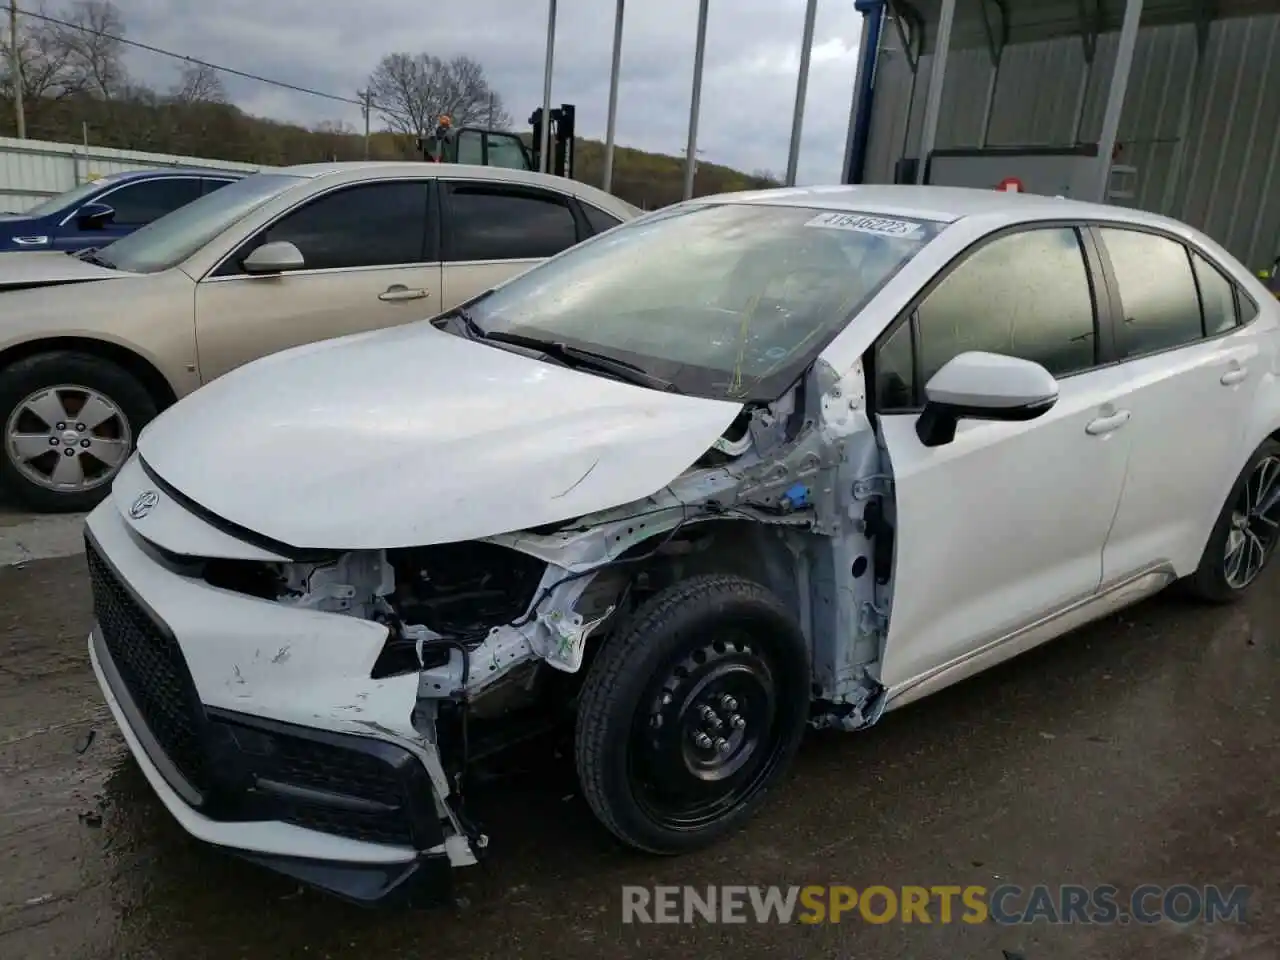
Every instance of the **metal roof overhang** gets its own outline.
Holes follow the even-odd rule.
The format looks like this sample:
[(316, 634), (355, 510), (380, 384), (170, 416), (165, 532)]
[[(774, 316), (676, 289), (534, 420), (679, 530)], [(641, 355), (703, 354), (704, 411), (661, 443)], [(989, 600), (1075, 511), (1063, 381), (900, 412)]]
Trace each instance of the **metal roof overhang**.
[[(987, 29), (1006, 44), (1018, 44), (1057, 38), (1119, 31), (1127, 0), (957, 0), (951, 49), (980, 47), (991, 43)], [(1141, 26), (1150, 27), (1189, 23), (1205, 23), (1220, 19), (1280, 13), (1280, 0), (1144, 0)], [(942, 0), (888, 0), (888, 9), (913, 27), (924, 26), (924, 53), (933, 49)]]

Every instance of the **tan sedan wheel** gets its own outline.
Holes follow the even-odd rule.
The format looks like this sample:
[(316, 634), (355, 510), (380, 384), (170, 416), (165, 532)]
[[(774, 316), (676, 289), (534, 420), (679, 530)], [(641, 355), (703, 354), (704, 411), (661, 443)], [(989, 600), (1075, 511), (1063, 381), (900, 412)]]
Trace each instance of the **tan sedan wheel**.
[(0, 416), (4, 425), (0, 479), (24, 505), (43, 512), (87, 510), (106, 496), (112, 481), (132, 451), (138, 431), (155, 415), (155, 405), (143, 387), (128, 373), (105, 359), (74, 353), (52, 353), (33, 356), (0, 372)]

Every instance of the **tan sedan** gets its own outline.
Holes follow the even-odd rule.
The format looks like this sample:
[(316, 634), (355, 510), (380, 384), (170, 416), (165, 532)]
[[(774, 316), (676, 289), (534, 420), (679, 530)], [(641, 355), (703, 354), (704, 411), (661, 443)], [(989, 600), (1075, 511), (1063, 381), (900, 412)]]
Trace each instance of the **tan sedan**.
[(0, 481), (25, 504), (38, 510), (84, 510), (101, 500), (143, 426), (162, 409), (203, 384), (252, 359), (305, 343), (422, 319), (458, 305), (546, 258), (640, 213), (626, 202), (576, 181), (515, 170), (457, 165), (350, 163), (295, 166), (258, 174), (208, 195), (103, 248), (80, 254), (14, 253), (0, 255), (0, 425), (4, 425)]

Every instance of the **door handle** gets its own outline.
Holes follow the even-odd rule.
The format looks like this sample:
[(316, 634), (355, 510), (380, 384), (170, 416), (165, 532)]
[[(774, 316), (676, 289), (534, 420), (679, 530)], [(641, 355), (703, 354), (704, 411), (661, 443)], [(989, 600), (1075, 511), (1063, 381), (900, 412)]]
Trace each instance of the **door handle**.
[(387, 290), (380, 294), (378, 298), (383, 301), (391, 302), (406, 301), (426, 298), (428, 294), (425, 289), (417, 288), (411, 289), (403, 285), (397, 284), (390, 286)]
[(1238, 384), (1247, 378), (1248, 374), (1248, 370), (1242, 367), (1238, 367), (1230, 370), (1223, 374), (1220, 379), (1220, 383), (1225, 386), (1232, 386)]
[(1131, 412), (1127, 410), (1122, 410), (1111, 415), (1098, 418), (1090, 422), (1086, 427), (1086, 431), (1089, 435), (1098, 436), (1110, 433), (1122, 427), (1130, 418)]

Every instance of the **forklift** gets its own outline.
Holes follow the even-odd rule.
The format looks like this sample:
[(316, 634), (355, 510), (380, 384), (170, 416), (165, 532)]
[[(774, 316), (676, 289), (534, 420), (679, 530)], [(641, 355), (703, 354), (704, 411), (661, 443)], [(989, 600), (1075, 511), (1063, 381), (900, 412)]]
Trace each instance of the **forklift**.
[[(454, 128), (450, 116), (441, 115), (432, 134), (416, 139), (416, 148), (427, 162), (470, 164), (533, 171), (540, 170), (540, 150), (544, 110), (539, 106), (530, 116), (528, 122), (532, 128), (531, 147), (519, 135), (513, 133), (476, 127)], [(550, 110), (552, 156), (548, 172), (567, 178), (573, 178), (574, 154), (575, 107), (569, 103)]]
[(1279, 255), (1269, 268), (1259, 271), (1258, 276), (1273, 294), (1280, 299), (1280, 257)]

